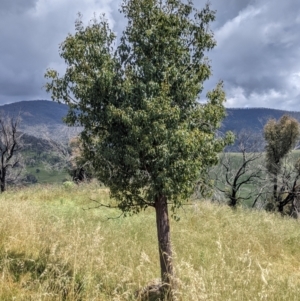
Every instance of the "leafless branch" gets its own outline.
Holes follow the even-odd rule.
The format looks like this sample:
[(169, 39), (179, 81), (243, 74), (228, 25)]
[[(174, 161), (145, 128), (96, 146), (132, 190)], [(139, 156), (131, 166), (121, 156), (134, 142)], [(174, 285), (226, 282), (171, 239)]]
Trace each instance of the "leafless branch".
[[(6, 191), (6, 183), (8, 182), (12, 183), (16, 181), (21, 172), (20, 170), (23, 166), (22, 162), (22, 157), (20, 151), (22, 150), (23, 146), (21, 139), (22, 137), (22, 133), (18, 132), (19, 127), (21, 119), (20, 120), (20, 115), (14, 118), (6, 115), (0, 114), (0, 182), (1, 192)], [(20, 172), (13, 172), (18, 168)]]

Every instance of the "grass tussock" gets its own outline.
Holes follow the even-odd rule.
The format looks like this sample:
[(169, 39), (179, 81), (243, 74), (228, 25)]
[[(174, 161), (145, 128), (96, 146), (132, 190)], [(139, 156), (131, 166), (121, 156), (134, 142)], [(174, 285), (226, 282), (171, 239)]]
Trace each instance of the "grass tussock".
[[(10, 191), (0, 195), (0, 300), (104, 300), (136, 300), (135, 293), (159, 277), (159, 270), (154, 211), (149, 209), (138, 215), (125, 218), (110, 219), (118, 216), (120, 212), (106, 208), (83, 210), (97, 205), (92, 199), (106, 204), (109, 200), (109, 192), (94, 183), (89, 185), (71, 186), (36, 186), (20, 190)], [(172, 221), (172, 236), (177, 287), (176, 296), (179, 300), (299, 300), (300, 288), (300, 224), (296, 221), (287, 219), (265, 212), (239, 210), (233, 211), (225, 206), (217, 206), (208, 202), (198, 202), (179, 212), (182, 219), (178, 222)]]

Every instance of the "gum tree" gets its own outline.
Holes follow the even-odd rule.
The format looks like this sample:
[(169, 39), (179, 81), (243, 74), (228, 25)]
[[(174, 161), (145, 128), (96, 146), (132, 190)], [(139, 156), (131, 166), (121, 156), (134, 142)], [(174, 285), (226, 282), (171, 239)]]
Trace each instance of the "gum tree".
[(279, 188), (278, 181), (279, 176), (282, 170), (283, 161), (287, 156), (294, 148), (299, 139), (300, 135), (300, 129), (299, 124), (297, 120), (287, 115), (283, 115), (277, 122), (275, 119), (270, 119), (267, 123), (264, 128), (264, 135), (266, 142), (266, 166), (269, 173), (272, 179), (273, 185), (273, 198), (274, 208), (280, 212), (283, 212), (283, 208), (286, 204), (286, 201), (281, 199), (282, 193)]
[(170, 286), (173, 274), (172, 255), (170, 236), (169, 208), (173, 214), (193, 192), (195, 181), (203, 176), (207, 166), (217, 163), (217, 153), (222, 150), (228, 139), (218, 138), (215, 133), (225, 114), (223, 104), (225, 97), (221, 82), (207, 94), (207, 103), (199, 104), (197, 100), (203, 88), (203, 83), (211, 74), (211, 68), (205, 54), (216, 45), (208, 25), (215, 19), (215, 15), (208, 5), (201, 11), (195, 9), (191, 1), (185, 4), (178, 0), (124, 0), (120, 9), (128, 21), (118, 46), (114, 44), (115, 36), (104, 19), (94, 20), (85, 28), (80, 18), (76, 22), (76, 34), (67, 36), (60, 48), (60, 54), (67, 64), (66, 72), (61, 78), (55, 70), (48, 70), (45, 77), (49, 79), (45, 89), (52, 94), (53, 100), (68, 104), (70, 109), (65, 121), (70, 125), (81, 125), (85, 128), (80, 135), (86, 159), (90, 161), (96, 172), (98, 179), (110, 188), (111, 197), (118, 201), (118, 206), (125, 214), (138, 212), (148, 207), (155, 208), (162, 282)]

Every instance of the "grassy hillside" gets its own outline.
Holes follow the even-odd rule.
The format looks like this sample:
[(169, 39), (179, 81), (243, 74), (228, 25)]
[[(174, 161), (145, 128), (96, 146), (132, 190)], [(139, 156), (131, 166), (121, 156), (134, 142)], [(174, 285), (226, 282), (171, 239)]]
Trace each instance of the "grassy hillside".
[[(109, 199), (108, 190), (94, 184), (75, 186), (68, 184), (57, 186), (34, 186), (20, 190), (10, 191), (0, 195), (0, 300), (134, 300), (134, 292), (159, 277), (158, 256), (154, 212), (150, 209), (136, 216), (126, 218), (108, 219), (119, 216), (119, 212), (107, 208), (83, 210), (96, 205), (91, 199), (107, 203)], [(180, 213), (181, 221), (172, 223), (172, 237), (175, 254), (175, 268), (178, 281), (177, 298), (181, 300), (246, 300), (299, 300), (300, 288), (300, 228), (298, 222), (264, 212), (238, 210), (234, 211), (225, 206), (217, 206), (207, 202), (198, 202), (185, 207)]]
[(25, 176), (28, 175), (34, 176), (38, 184), (48, 184), (61, 183), (66, 180), (71, 180), (71, 178), (67, 171), (63, 170), (62, 171), (52, 170), (45, 169), (45, 165), (39, 164), (41, 165), (36, 165), (33, 167), (27, 167)]
[[(25, 163), (25, 168), (23, 171), (23, 177), (27, 175), (33, 176), (37, 182), (37, 183), (42, 184), (46, 184), (61, 183), (65, 180), (71, 180), (71, 178), (67, 171), (66, 166), (67, 168), (67, 163), (62, 160), (56, 153), (50, 152), (24, 151), (23, 155)], [(61, 165), (60, 168), (54, 168), (57, 164)]]

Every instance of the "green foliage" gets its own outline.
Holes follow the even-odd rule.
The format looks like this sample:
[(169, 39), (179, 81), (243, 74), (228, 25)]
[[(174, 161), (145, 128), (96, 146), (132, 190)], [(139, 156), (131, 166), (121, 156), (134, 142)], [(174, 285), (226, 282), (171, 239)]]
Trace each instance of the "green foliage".
[(90, 160), (96, 171), (98, 179), (110, 188), (111, 195), (119, 201), (119, 208), (126, 212), (138, 212), (148, 206), (153, 206), (155, 197), (164, 196), (172, 203), (172, 209), (180, 207), (183, 199), (189, 197), (193, 191), (196, 180), (204, 176), (207, 167), (217, 162), (217, 155), (230, 140), (217, 137), (215, 132), (225, 114), (224, 106), (225, 96), (221, 83), (212, 91), (207, 94), (207, 104), (200, 104), (196, 101), (203, 88), (203, 82), (208, 79), (211, 73), (211, 68), (205, 54), (216, 45), (209, 27), (210, 22), (215, 19), (215, 13), (207, 6), (201, 11), (196, 10), (190, 1), (186, 5), (177, 0), (160, 1), (156, 0), (124, 0), (120, 10), (128, 18), (128, 24), (120, 40), (120, 43), (114, 51), (115, 37), (103, 17), (100, 21), (94, 20), (85, 28), (80, 18), (76, 22), (76, 34), (68, 36), (61, 45), (60, 54), (68, 66), (65, 75), (61, 77), (55, 70), (48, 70), (45, 77), (51, 80), (46, 86), (47, 91), (51, 92), (53, 100), (60, 101), (68, 104), (70, 108), (66, 121), (70, 125), (83, 125), (84, 129), (81, 135), (85, 157)]
[(65, 181), (63, 184), (63, 186), (67, 189), (73, 188), (75, 186), (74, 182), (70, 181)]
[(277, 122), (275, 119), (270, 119), (266, 125), (265, 124), (264, 133), (265, 139), (267, 143), (266, 148), (267, 170), (272, 174), (277, 174), (281, 170), (282, 161), (285, 157), (295, 146), (298, 140), (300, 135), (300, 131), (299, 124), (297, 120), (287, 115), (283, 115)]

